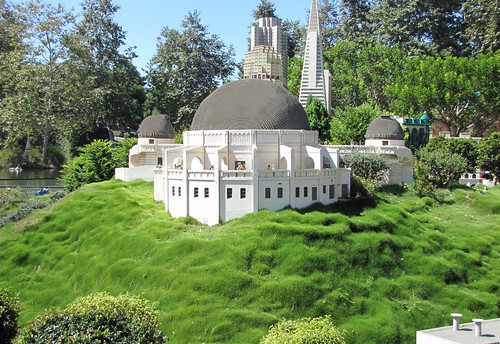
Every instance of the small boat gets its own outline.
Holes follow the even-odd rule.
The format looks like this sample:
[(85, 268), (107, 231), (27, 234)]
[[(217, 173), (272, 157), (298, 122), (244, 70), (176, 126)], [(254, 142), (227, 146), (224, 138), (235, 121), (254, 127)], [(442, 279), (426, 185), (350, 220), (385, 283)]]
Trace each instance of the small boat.
[(22, 171), (22, 168), (19, 166), (15, 167), (11, 167), (10, 166), (9, 171), (14, 172), (18, 172)]

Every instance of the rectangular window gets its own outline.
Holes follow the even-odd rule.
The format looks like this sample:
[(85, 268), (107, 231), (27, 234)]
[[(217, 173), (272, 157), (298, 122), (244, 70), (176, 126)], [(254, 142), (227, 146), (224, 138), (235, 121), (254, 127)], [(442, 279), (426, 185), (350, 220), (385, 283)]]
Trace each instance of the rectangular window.
[(305, 199), (307, 196), (308, 198), (308, 187), (304, 187), (304, 191), (303, 191)]
[(175, 186), (172, 186), (172, 196), (175, 196)]
[(178, 196), (181, 196), (181, 187), (178, 187)]
[(282, 187), (278, 187), (277, 192), (277, 197), (279, 198), (283, 198), (283, 189)]
[(240, 191), (240, 197), (241, 199), (245, 199), (246, 197), (246, 188), (241, 188)]
[(163, 159), (162, 157), (158, 157), (157, 162), (157, 164), (160, 168), (163, 164)]
[(154, 144), (154, 139), (149, 139), (149, 144)]
[(194, 198), (198, 198), (199, 196), (199, 191), (198, 187), (195, 187), (194, 190)]
[(296, 198), (300, 197), (300, 189), (301, 188), (297, 187), (295, 189), (295, 196)]
[(323, 194), (326, 194), (326, 185), (324, 185), (323, 184), (322, 189)]
[(271, 188), (265, 188), (265, 198), (267, 199), (271, 197)]
[(312, 200), (315, 201), (317, 200), (318, 196), (317, 187), (312, 187)]
[(382, 141), (382, 145), (384, 146), (388, 146), (388, 141)]
[(329, 185), (329, 199), (334, 199), (335, 197), (335, 185)]
[(233, 192), (232, 188), (227, 188), (226, 193), (227, 199), (231, 199), (232, 197), (232, 190)]
[(348, 184), (342, 184), (342, 198), (348, 198)]
[(204, 191), (204, 196), (205, 198), (209, 198), (209, 188), (205, 188)]

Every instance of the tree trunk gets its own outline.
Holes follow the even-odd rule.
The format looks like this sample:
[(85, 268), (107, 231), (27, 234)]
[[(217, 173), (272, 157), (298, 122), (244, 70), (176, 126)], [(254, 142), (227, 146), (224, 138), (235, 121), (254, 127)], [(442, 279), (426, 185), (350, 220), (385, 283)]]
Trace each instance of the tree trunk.
[(110, 123), (107, 120), (106, 123), (106, 127), (108, 131), (108, 134), (109, 140), (114, 141), (114, 135), (112, 130), (111, 127)]
[(42, 153), (43, 159), (43, 164), (47, 166), (48, 150), (49, 132), (50, 128), (50, 124), (49, 120), (46, 120), (45, 125), (43, 137)]

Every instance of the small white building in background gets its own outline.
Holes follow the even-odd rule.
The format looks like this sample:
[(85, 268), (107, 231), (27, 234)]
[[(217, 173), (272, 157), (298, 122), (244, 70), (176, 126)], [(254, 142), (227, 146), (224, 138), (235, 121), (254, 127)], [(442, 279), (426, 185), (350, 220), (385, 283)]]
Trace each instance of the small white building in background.
[(500, 344), (500, 318), (488, 320), (478, 319), (472, 319), (472, 322), (468, 323), (460, 324), (459, 321), (463, 314), (456, 313), (452, 313), (453, 321), (453, 325), (444, 327), (417, 331), (416, 336), (416, 344)]
[(318, 145), (318, 132), (309, 130), (309, 125), (305, 111), (296, 98), (280, 85), (263, 80), (247, 79), (226, 83), (204, 100), (195, 114), (190, 131), (184, 132), (182, 146), (164, 148), (163, 166), (154, 170), (154, 199), (165, 202), (165, 210), (175, 217), (191, 216), (208, 225), (212, 225), (264, 209), (277, 211), (286, 207), (303, 208), (316, 203), (331, 204), (350, 197), (350, 169), (339, 168), (339, 148)]
[(153, 115), (144, 118), (138, 130), (138, 143), (132, 147), (129, 153), (129, 167), (125, 168), (119, 168), (115, 169), (115, 178), (124, 181), (130, 181), (141, 178), (147, 181), (153, 181), (154, 171), (157, 166), (163, 165), (163, 148), (180, 146), (175, 144), (175, 132), (171, 123), (166, 115)]
[(400, 123), (395, 119), (388, 115), (380, 115), (371, 122), (368, 127), (365, 136), (365, 145), (336, 146), (340, 151), (341, 155), (357, 152), (363, 154), (375, 154), (380, 155), (387, 159), (389, 169), (381, 184), (411, 184), (413, 181), (413, 154), (410, 149), (405, 146), (404, 133)]

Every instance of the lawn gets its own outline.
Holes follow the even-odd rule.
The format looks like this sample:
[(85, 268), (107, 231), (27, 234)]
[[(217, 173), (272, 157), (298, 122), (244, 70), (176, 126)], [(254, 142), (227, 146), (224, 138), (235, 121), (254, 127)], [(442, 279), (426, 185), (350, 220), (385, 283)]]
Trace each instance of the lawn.
[(279, 212), (264, 211), (212, 227), (203, 226), (190, 218), (174, 219), (164, 212), (163, 204), (152, 200), (152, 183), (140, 181), (127, 183), (114, 180), (85, 186), (47, 209), (39, 210), (27, 219), (0, 229), (0, 287), (7, 287), (19, 294), (23, 309), (20, 320), (21, 327), (48, 308), (63, 307), (78, 297), (101, 291), (117, 294), (129, 292), (159, 303), (161, 329), (172, 343), (256, 343), (277, 320), (330, 314), (335, 324), (345, 332), (348, 343), (414, 343), (416, 330), (451, 324), (450, 312), (464, 313), (464, 322), (476, 317), (487, 319), (500, 316), (500, 245), (500, 187), (481, 194), (470, 189), (459, 189), (441, 194), (441, 203), (429, 198), (419, 199), (410, 191), (400, 195), (388, 192), (380, 193), (376, 203), (369, 206), (351, 203), (336, 207), (319, 207), (300, 212), (289, 209)]

